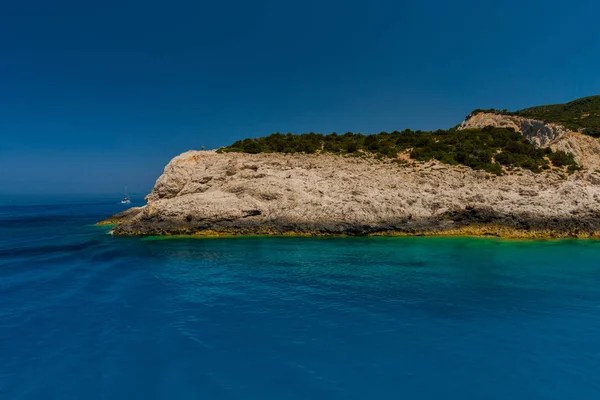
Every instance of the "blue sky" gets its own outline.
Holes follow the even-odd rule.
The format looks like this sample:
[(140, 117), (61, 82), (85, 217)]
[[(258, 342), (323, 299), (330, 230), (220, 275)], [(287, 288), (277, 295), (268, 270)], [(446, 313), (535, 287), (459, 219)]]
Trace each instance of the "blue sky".
[(133, 191), (148, 192), (169, 159), (187, 149), (214, 148), (244, 137), (256, 137), (275, 132), (378, 132), (382, 130), (447, 128), (456, 124), (472, 109), (489, 107), (517, 109), (533, 105), (561, 102), (600, 93), (600, 34), (597, 29), (600, 6), (597, 1), (522, 0), (518, 1), (285, 1), (101, 1), (5, 1), (0, 10), (0, 193), (97, 193), (118, 192), (126, 185)]

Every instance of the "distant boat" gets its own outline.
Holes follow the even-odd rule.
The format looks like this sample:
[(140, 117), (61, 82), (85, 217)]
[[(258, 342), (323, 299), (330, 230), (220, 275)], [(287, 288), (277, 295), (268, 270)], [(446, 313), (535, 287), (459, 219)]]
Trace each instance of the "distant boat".
[(127, 188), (125, 188), (124, 196), (122, 200), (121, 201), (122, 204), (127, 204), (131, 203), (131, 201), (129, 197), (127, 192)]

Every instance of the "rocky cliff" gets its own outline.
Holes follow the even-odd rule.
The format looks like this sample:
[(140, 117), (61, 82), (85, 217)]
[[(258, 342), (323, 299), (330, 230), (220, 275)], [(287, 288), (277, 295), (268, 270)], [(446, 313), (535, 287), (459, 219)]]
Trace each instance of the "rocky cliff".
[[(401, 165), (392, 161), (324, 154), (313, 155), (255, 154), (233, 153), (218, 154), (214, 151), (189, 151), (174, 158), (167, 166), (147, 199), (147, 206), (130, 209), (103, 222), (116, 224), (113, 230), (115, 235), (152, 235), (175, 234), (222, 235), (234, 234), (363, 235), (463, 234), (468, 235), (495, 235), (509, 237), (587, 237), (600, 235), (600, 173), (589, 164), (581, 171), (570, 175), (557, 171), (546, 171), (538, 174), (525, 170), (502, 176), (496, 176), (462, 166), (450, 166), (435, 162)], [(562, 139), (577, 144), (584, 160), (598, 160), (599, 145), (595, 142), (589, 147), (586, 139), (569, 132), (560, 132), (547, 142), (551, 144)]]
[(510, 237), (600, 237), (600, 140), (571, 131), (562, 125), (499, 112), (474, 112), (457, 129), (473, 132), (486, 127), (510, 128), (520, 133), (536, 146), (573, 154), (581, 169), (571, 174), (564, 167), (547, 169), (539, 173), (524, 169), (509, 168), (500, 176), (458, 165), (443, 164), (434, 160), (426, 163), (410, 160), (405, 153), (399, 153), (397, 159), (369, 157), (362, 153), (346, 154), (219, 153), (214, 151), (189, 151), (176, 157), (169, 163), (146, 199), (147, 205), (127, 210), (104, 221), (115, 225), (112, 231), (117, 235), (170, 235), (174, 234), (219, 235), (242, 234), (345, 235), (492, 235)]

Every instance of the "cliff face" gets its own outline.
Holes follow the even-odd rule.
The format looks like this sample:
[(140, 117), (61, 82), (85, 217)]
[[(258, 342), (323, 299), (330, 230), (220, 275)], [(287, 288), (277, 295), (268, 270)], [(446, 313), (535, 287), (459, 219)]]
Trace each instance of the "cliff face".
[(600, 233), (600, 174), (581, 172), (568, 177), (558, 172), (534, 173), (527, 171), (518, 174), (498, 177), (465, 167), (449, 166), (433, 162), (413, 167), (375, 160), (331, 155), (300, 155), (228, 153), (219, 155), (213, 151), (189, 151), (173, 159), (167, 166), (147, 199), (148, 204), (110, 221), (119, 223), (114, 229), (116, 235), (139, 234), (339, 234), (491, 234), (505, 236), (586, 236)]
[(147, 198), (147, 206), (129, 209), (103, 222), (116, 224), (113, 230), (116, 235), (196, 234), (205, 235), (240, 234), (373, 235), (436, 234), (491, 235), (510, 237), (600, 237), (600, 141), (568, 130), (562, 126), (524, 118), (487, 113), (479, 113), (470, 116), (458, 129), (482, 128), (486, 126), (509, 127), (519, 131), (533, 143), (573, 153), (584, 170), (569, 175), (554, 169), (537, 174), (527, 170), (496, 176), (462, 166), (452, 166), (435, 162), (402, 164), (388, 160), (335, 155), (217, 153), (213, 151), (189, 151), (174, 158), (167, 166)]

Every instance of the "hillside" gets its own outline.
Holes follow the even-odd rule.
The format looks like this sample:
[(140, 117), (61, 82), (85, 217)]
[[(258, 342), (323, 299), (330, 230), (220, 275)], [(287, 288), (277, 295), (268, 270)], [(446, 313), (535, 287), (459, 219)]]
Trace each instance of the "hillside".
[(514, 113), (519, 116), (556, 123), (564, 126), (570, 129), (579, 130), (583, 133), (600, 138), (600, 95), (577, 99), (565, 104), (559, 104), (539, 106), (524, 109)]
[[(571, 173), (580, 168), (572, 154), (549, 146), (549, 140), (555, 139), (565, 131), (577, 131), (595, 137), (600, 137), (600, 96), (590, 96), (567, 103), (534, 107), (514, 112), (493, 110), (474, 110), (458, 128), (429, 132), (406, 130), (367, 135), (349, 132), (342, 134), (333, 133), (329, 134), (312, 133), (300, 134), (289, 134), (276, 133), (260, 138), (247, 138), (221, 148), (217, 152), (270, 153), (303, 153), (307, 154), (328, 153), (366, 157), (393, 158), (401, 162), (409, 160), (426, 162), (434, 159), (443, 163), (453, 165), (460, 164), (500, 175), (518, 167), (536, 172), (552, 168), (562, 168)], [(472, 118), (488, 121), (496, 116), (517, 117), (521, 120), (505, 121), (504, 125), (493, 122), (487, 123), (465, 124)]]
[[(536, 172), (557, 167), (571, 173), (581, 168), (572, 154), (549, 146), (549, 140), (555, 139), (565, 131), (577, 131), (595, 137), (600, 137), (600, 96), (591, 96), (567, 103), (534, 107), (514, 112), (493, 110), (474, 110), (458, 128), (430, 132), (404, 130), (367, 135), (349, 132), (340, 135), (336, 133), (326, 134), (315, 133), (297, 134), (275, 133), (261, 138), (247, 138), (221, 148), (217, 152), (268, 153), (303, 154), (328, 153), (366, 157), (391, 158), (401, 162), (412, 160), (422, 162), (433, 160), (452, 165), (460, 164), (499, 175), (516, 168), (526, 169)], [(497, 116), (516, 117), (521, 119), (506, 120), (505, 125), (487, 121)], [(467, 124), (471, 118), (484, 119), (485, 123)]]
[(505, 110), (500, 110), (492, 109), (486, 110), (478, 109), (473, 111), (471, 115), (483, 112), (496, 114), (517, 116), (546, 122), (559, 124), (569, 129), (600, 138), (600, 95), (581, 98), (564, 104), (556, 104), (536, 106), (512, 112)]
[(384, 132), (372, 135), (355, 134), (350, 132), (343, 135), (333, 134), (326, 135), (313, 133), (297, 135), (276, 133), (262, 138), (241, 140), (219, 150), (220, 152), (267, 153), (330, 153), (366, 157), (391, 158), (401, 163), (406, 162), (408, 158), (416, 161), (425, 162), (435, 159), (443, 163), (454, 165), (460, 164), (500, 175), (504, 173), (503, 168), (522, 168), (537, 172), (550, 168), (550, 163), (555, 167), (566, 167), (570, 173), (579, 168), (572, 155), (560, 151), (538, 148), (527, 140), (519, 133), (507, 128), (485, 127), (466, 131), (447, 131), (425, 132), (406, 130), (401, 132), (395, 131), (390, 133)]

